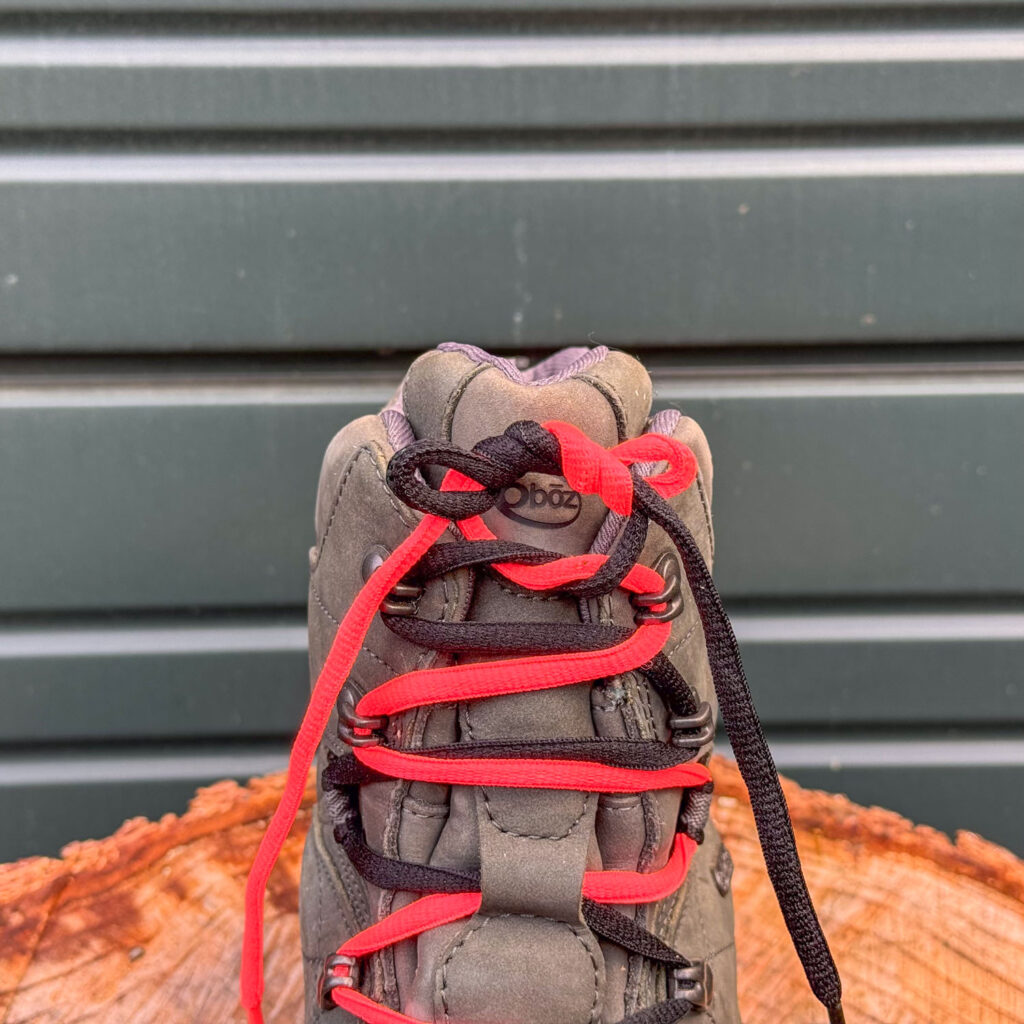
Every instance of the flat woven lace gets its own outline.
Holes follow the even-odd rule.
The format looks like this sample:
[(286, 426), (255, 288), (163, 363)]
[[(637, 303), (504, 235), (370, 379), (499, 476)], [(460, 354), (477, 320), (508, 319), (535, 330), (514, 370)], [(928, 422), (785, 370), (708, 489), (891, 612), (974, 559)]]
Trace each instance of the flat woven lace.
[[(704, 739), (673, 736), (674, 743), (599, 738), (462, 742), (435, 748), (397, 749), (382, 736), (389, 719), (415, 708), (594, 682), (634, 670), (642, 671), (680, 721), (699, 719), (699, 701), (663, 652), (672, 623), (660, 618), (667, 580), (638, 561), (651, 522), (661, 527), (674, 544), (704, 629), (712, 678), (734, 754), (747, 787), (768, 873), (811, 989), (827, 1009), (831, 1024), (843, 1022), (840, 979), (806, 886), (784, 797), (745, 679), (735, 637), (700, 550), (683, 522), (665, 500), (693, 484), (697, 461), (687, 446), (661, 434), (644, 434), (606, 450), (567, 423), (522, 421), (468, 451), (447, 442), (417, 441), (394, 454), (387, 470), (391, 492), (424, 516), (407, 538), (367, 580), (338, 627), (293, 746), (283, 794), (259, 847), (247, 882), (240, 997), (251, 1024), (263, 1024), (263, 905), (268, 878), (301, 805), (310, 766), (374, 616), (378, 614), (394, 633), (440, 653), (501, 654), (501, 659), (439, 666), (398, 675), (359, 697), (350, 716), (352, 753), (330, 758), (321, 781), (329, 794), (336, 838), (361, 876), (380, 888), (417, 893), (421, 896), (342, 943), (331, 966), (331, 1000), (367, 1024), (424, 1024), (361, 993), (352, 970), (357, 961), (422, 932), (469, 917), (481, 909), (480, 875), (390, 859), (374, 852), (366, 842), (358, 812), (358, 786), (386, 777), (458, 785), (622, 793), (677, 789), (709, 793), (712, 779), (706, 765), (694, 759)], [(585, 601), (622, 589), (649, 612), (633, 630), (598, 624), (435, 622), (386, 614), (381, 607), (406, 576), (428, 579), (465, 567), (496, 572), (521, 588)], [(612, 553), (563, 556), (524, 544), (499, 541), (481, 519), (508, 486), (530, 471), (561, 476), (580, 494), (595, 494), (625, 521)], [(586, 871), (581, 895), (584, 920), (596, 934), (667, 968), (689, 968), (692, 962), (611, 906), (656, 902), (678, 890), (700, 837), (682, 823), (665, 864), (652, 872)], [(683, 991), (631, 1016), (619, 1024), (671, 1024), (695, 1009)], [(446, 469), (440, 490), (426, 483), (429, 467)], [(637, 465), (667, 464), (667, 469), (644, 478)], [(453, 523), (465, 540), (438, 544)]]

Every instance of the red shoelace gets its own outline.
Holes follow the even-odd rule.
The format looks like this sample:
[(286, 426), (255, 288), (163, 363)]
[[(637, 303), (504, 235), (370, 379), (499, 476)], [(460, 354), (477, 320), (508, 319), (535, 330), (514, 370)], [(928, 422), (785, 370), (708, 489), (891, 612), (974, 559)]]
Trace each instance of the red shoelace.
[[(373, 618), (392, 590), (449, 527), (450, 520), (426, 513), (413, 531), (368, 580), (342, 620), (318, 678), (292, 748), (283, 795), (259, 846), (247, 883), (241, 973), (241, 1001), (251, 1024), (262, 1024), (264, 898), (269, 876), (297, 815), (317, 749)], [(363, 696), (354, 709), (359, 717), (391, 716), (427, 704), (470, 700), (590, 682), (624, 673), (646, 664), (663, 649), (671, 631), (671, 622), (650, 621), (639, 625), (626, 640), (604, 650), (542, 655), (424, 669), (394, 677)], [(388, 777), (453, 785), (509, 787), (619, 793), (704, 786), (711, 780), (707, 768), (698, 762), (657, 769), (634, 769), (587, 761), (533, 758), (438, 758), (380, 745), (355, 746), (351, 754), (370, 770)], [(645, 479), (662, 497), (670, 497), (689, 487), (698, 473), (695, 456), (684, 444), (659, 434), (642, 435), (606, 450), (570, 424), (550, 420), (542, 425), (560, 444), (563, 473), (568, 485), (582, 494), (598, 494), (610, 510), (628, 516), (633, 504), (633, 482), (628, 467), (635, 463), (668, 463), (668, 469)], [(337, 952), (341, 957), (358, 959), (427, 930), (471, 916), (482, 905), (480, 892), (425, 894), (344, 942)], [(656, 902), (679, 889), (697, 843), (678, 833), (666, 865), (652, 872), (594, 871), (585, 873), (582, 895), (597, 903), (628, 904)], [(607, 560), (607, 555), (583, 553), (534, 566), (509, 562), (492, 566), (523, 588), (546, 591), (594, 575)], [(365, 996), (357, 988), (337, 987), (330, 994), (334, 1002), (368, 1024), (424, 1024)], [(661, 593), (666, 582), (658, 572), (637, 563), (623, 578), (619, 587), (636, 595)], [(466, 540), (487, 540), (495, 537), (479, 516), (456, 523)], [(441, 491), (480, 491), (483, 485), (454, 470), (447, 471)], [(349, 967), (339, 963), (335, 976), (344, 977)]]

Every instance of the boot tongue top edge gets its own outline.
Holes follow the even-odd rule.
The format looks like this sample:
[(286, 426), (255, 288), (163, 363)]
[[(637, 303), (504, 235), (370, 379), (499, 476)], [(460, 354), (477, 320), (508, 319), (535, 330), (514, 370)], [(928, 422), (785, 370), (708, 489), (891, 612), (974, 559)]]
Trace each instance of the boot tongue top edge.
[(520, 367), (515, 360), (495, 355), (477, 346), (451, 342), (438, 345), (438, 351), (461, 353), (478, 365), (489, 365), (498, 369), (512, 382), (530, 386), (542, 386), (558, 382), (580, 373), (604, 360), (610, 353), (606, 345), (589, 348), (584, 346), (568, 347), (559, 351), (531, 366)]
[[(601, 441), (611, 444), (642, 432), (651, 408), (651, 381), (642, 365), (632, 357), (604, 346), (566, 348), (524, 369), (510, 358), (494, 355), (478, 347), (461, 343), (444, 343), (419, 357), (411, 366), (390, 409), (405, 416), (414, 439), (433, 438), (465, 443), (456, 436), (456, 419), (478, 418), (489, 427), (503, 416), (483, 415), (496, 400), (511, 417), (492, 433), (501, 433), (510, 423), (523, 419), (566, 419), (593, 436), (610, 410), (615, 422), (615, 437)], [(490, 435), (481, 432), (471, 443)]]
[[(401, 413), (409, 439), (430, 437), (453, 442), (468, 449), (486, 437), (499, 434), (518, 420), (560, 420), (572, 423), (605, 448), (643, 431), (650, 413), (651, 381), (640, 363), (626, 354), (600, 347), (566, 349), (524, 370), (512, 361), (464, 344), (446, 344), (418, 358), (411, 367), (401, 388)], [(497, 506), (483, 518), (492, 531), (502, 539), (522, 541), (566, 554), (588, 551), (608, 511), (599, 497), (578, 495), (561, 479), (530, 473), (505, 491)]]

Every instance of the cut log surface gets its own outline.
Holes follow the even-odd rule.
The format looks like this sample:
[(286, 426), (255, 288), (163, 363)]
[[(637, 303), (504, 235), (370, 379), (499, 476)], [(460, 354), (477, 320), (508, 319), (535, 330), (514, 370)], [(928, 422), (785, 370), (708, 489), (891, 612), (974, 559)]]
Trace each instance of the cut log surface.
[[(279, 775), (240, 786), (226, 781), (199, 792), (187, 814), (154, 822), (131, 820), (110, 839), (72, 844), (59, 860), (35, 858), (0, 867), (0, 1023), (209, 1024), (244, 1020), (236, 1002), (243, 884), (257, 843), (282, 787)], [(965, 832), (953, 843), (935, 830), (914, 826), (892, 812), (857, 807), (844, 798), (785, 785), (809, 885), (843, 974), (849, 1024), (930, 1024), (969, 1021), (973, 1024), (1024, 1023), (1024, 863), (1003, 849)], [(746, 1024), (818, 1024), (825, 1015), (809, 992), (766, 878), (745, 790), (732, 763), (719, 759), (712, 765), (718, 793), (713, 814), (733, 853), (741, 1000)], [(301, 967), (298, 949), (297, 892), (303, 835), (309, 820), (308, 799), (273, 879), (267, 902), (267, 1021), (294, 1024), (301, 1019)]]

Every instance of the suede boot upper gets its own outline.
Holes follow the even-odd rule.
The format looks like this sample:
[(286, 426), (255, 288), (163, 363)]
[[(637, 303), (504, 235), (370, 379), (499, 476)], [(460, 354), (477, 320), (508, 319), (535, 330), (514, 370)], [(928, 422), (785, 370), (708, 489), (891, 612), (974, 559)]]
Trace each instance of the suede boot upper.
[[(480, 913), (390, 947), (374, 957), (362, 990), (417, 1020), (455, 1024), (611, 1024), (667, 997), (666, 971), (594, 935), (580, 912), (584, 871), (657, 869), (668, 858), (680, 810), (680, 790), (623, 795), (537, 789), (455, 786), (387, 779), (361, 786), (359, 804), (368, 844), (387, 857), (480, 874)], [(381, 415), (361, 418), (339, 432), (325, 455), (317, 501), (317, 543), (311, 553), (310, 662), (317, 675), (341, 618), (364, 581), (368, 552), (394, 550), (420, 518), (389, 491), (385, 469), (394, 450), (423, 437), (453, 442), (465, 449), (521, 420), (569, 422), (606, 449), (649, 428), (651, 380), (636, 359), (603, 349), (569, 351), (528, 372), (467, 346), (443, 346), (414, 362), (393, 405)], [(477, 740), (594, 738), (669, 740), (668, 709), (640, 672), (593, 683), (416, 709), (390, 725), (392, 746), (410, 748)], [(737, 1024), (728, 857), (710, 821), (681, 891), (654, 905), (619, 908), (688, 957), (708, 960), (715, 974), (715, 994), (706, 1018), (720, 1024)], [(360, 878), (334, 840), (330, 799), (322, 799), (305, 855), (301, 913), (310, 992), (320, 963), (348, 936), (416, 898), (408, 893), (376, 890)], [(459, 569), (428, 583), (416, 615), (436, 621), (595, 623), (632, 626), (635, 609), (621, 592), (584, 602), (525, 591), (494, 573)], [(577, 494), (563, 478), (529, 473), (507, 488), (483, 519), (496, 536), (567, 555), (612, 549), (618, 526), (598, 496)], [(689, 446), (700, 464), (696, 482), (671, 502), (711, 563), (711, 457), (700, 427), (684, 416), (663, 412), (653, 426)], [(399, 673), (453, 659), (403, 640), (375, 621), (348, 681), (361, 695)], [(683, 605), (664, 651), (699, 697), (716, 708), (701, 623), (684, 580)], [(666, 534), (652, 524), (639, 563), (650, 565), (673, 547)], [(310, 996), (306, 1019), (344, 1020), (344, 1010), (321, 1010)], [(332, 722), (320, 755), (346, 753)]]

